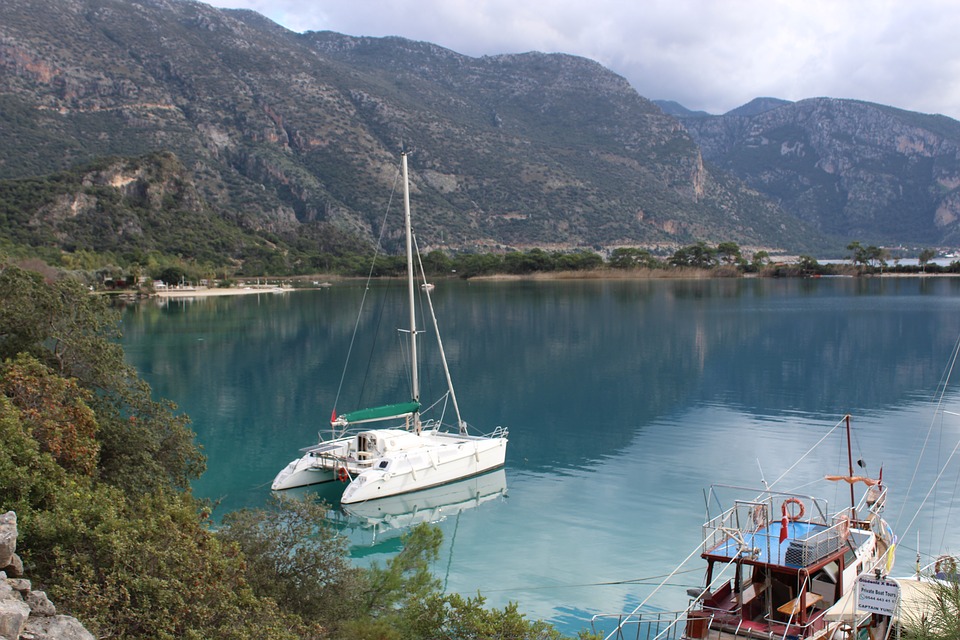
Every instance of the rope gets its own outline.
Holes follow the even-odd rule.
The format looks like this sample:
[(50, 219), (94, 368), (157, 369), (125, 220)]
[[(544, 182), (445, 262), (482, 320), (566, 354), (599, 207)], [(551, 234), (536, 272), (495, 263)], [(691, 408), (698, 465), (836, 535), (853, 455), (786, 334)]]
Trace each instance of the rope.
[[(616, 629), (606, 636), (605, 640), (608, 640), (613, 637), (622, 633), (622, 629), (625, 623), (635, 616), (660, 589), (665, 586), (672, 577), (680, 572), (680, 568), (684, 565), (692, 558), (699, 553), (703, 545), (702, 541), (680, 564), (676, 569), (666, 576), (664, 580), (638, 605), (619, 623)], [(721, 570), (716, 573), (717, 576), (711, 584), (706, 585), (697, 597), (697, 599), (702, 598), (710, 589), (719, 577), (739, 558), (735, 554), (731, 559)], [(673, 626), (671, 624), (668, 629)]]
[(769, 485), (768, 489), (771, 488), (779, 482), (785, 477), (830, 436), (835, 431), (845, 423), (845, 418), (842, 419), (833, 427), (816, 443), (806, 452), (792, 465), (786, 470), (776, 479)]
[[(689, 569), (668, 574), (662, 574), (640, 578), (599, 582), (583, 583), (572, 583), (560, 585), (549, 585), (522, 587), (508, 587), (496, 589), (484, 588), (480, 590), (484, 593), (522, 591), (539, 591), (559, 589), (592, 587), (613, 586), (629, 585), (634, 584), (646, 584), (656, 580), (661, 580), (677, 574), (700, 572), (703, 570), (698, 569)], [(671, 586), (695, 586), (688, 584), (674, 584)]]
[[(930, 440), (934, 425), (937, 419), (942, 413), (942, 408), (946, 393), (946, 388), (960, 355), (960, 336), (957, 337), (951, 357), (938, 385), (938, 395), (936, 409), (927, 430), (922, 448), (909, 483), (907, 487), (894, 528), (899, 531), (899, 524), (902, 517), (922, 462), (923, 457)], [(958, 450), (955, 446), (946, 462), (912, 518), (906, 529), (902, 531), (900, 537), (904, 538), (918, 516), (920, 511), (935, 488), (946, 467)]]

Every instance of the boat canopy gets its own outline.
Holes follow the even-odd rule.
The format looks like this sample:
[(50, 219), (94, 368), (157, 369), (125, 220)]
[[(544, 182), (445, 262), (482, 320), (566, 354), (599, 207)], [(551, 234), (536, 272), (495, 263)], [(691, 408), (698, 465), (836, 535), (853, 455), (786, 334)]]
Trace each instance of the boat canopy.
[(403, 417), (416, 413), (420, 409), (421, 405), (418, 401), (409, 401), (411, 402), (400, 403), (358, 410), (338, 416), (335, 422), (342, 424), (347, 423), (354, 424)]

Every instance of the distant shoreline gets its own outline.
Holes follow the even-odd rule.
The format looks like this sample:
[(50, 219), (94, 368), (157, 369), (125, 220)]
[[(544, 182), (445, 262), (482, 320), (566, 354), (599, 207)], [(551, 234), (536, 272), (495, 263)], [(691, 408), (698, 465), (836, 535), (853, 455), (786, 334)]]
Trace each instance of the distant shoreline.
[[(635, 270), (604, 270), (586, 271), (540, 272), (522, 275), (510, 274), (493, 274), (472, 277), (466, 280), (480, 282), (602, 280), (701, 280), (713, 279), (724, 280), (743, 278), (752, 279), (769, 277), (756, 274), (742, 274), (736, 275), (718, 274), (715, 270), (695, 269), (677, 269), (665, 270), (639, 269)], [(328, 276), (321, 285), (301, 286), (256, 285), (232, 287), (213, 287), (175, 288), (155, 291), (151, 296), (166, 299), (275, 294), (326, 288), (334, 285), (331, 281), (351, 281), (364, 280), (360, 277)], [(878, 273), (859, 276), (849, 275), (843, 277), (892, 278), (928, 278), (959, 277), (959, 273)], [(457, 278), (447, 276), (434, 280), (440, 282)], [(391, 280), (397, 278), (378, 278), (378, 280)], [(316, 281), (316, 276), (305, 278)], [(287, 278), (294, 281), (300, 278)]]

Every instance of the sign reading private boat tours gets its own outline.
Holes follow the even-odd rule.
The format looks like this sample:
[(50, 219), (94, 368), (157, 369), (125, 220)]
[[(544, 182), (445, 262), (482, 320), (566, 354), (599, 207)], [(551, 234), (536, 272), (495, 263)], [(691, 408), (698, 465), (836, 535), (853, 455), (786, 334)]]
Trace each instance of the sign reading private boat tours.
[(857, 604), (857, 609), (873, 613), (890, 616), (894, 615), (899, 593), (899, 585), (894, 581), (890, 580), (869, 578), (864, 576), (859, 578), (859, 584)]

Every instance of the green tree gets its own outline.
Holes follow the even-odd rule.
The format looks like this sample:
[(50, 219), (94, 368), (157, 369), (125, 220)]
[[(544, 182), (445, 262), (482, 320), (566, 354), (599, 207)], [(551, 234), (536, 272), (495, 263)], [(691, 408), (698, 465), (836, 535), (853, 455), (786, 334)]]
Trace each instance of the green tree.
[(168, 266), (161, 271), (158, 276), (157, 279), (162, 281), (169, 286), (175, 286), (180, 284), (187, 279), (187, 274), (185, 270), (176, 266)]
[(506, 254), (503, 258), (503, 267), (507, 273), (523, 275), (538, 272), (546, 272), (555, 270), (555, 263), (553, 257), (540, 249), (532, 249), (524, 253), (518, 252), (511, 252)]
[(740, 265), (743, 261), (741, 250), (738, 244), (733, 242), (722, 242), (717, 245), (717, 257), (722, 262), (731, 265)]
[(426, 255), (423, 259), (423, 267), (427, 274), (434, 275), (438, 275), (449, 274), (453, 266), (453, 261), (447, 254), (439, 250), (433, 250)]
[(503, 261), (499, 256), (491, 254), (460, 254), (455, 261), (455, 268), (458, 275), (462, 278), (467, 278), (495, 273), (499, 271), (503, 268)]
[(647, 250), (628, 247), (614, 249), (611, 253), (608, 263), (611, 268), (628, 270), (638, 268), (658, 268), (662, 266), (658, 260)]
[(852, 252), (850, 258), (855, 265), (860, 265), (861, 268), (886, 266), (886, 260), (889, 256), (889, 252), (885, 249), (877, 247), (872, 245), (864, 247), (858, 240), (849, 244), (846, 248)]
[(759, 250), (754, 253), (751, 260), (751, 266), (754, 270), (759, 271), (770, 262), (770, 256), (768, 252), (764, 250)]
[(555, 269), (559, 271), (587, 271), (597, 269), (603, 267), (603, 261), (602, 257), (591, 251), (577, 251), (570, 253), (554, 253), (553, 258)]
[(822, 268), (818, 261), (810, 255), (802, 255), (798, 257), (797, 268), (802, 275), (808, 276), (817, 274), (821, 272)]
[(50, 454), (58, 464), (68, 470), (90, 476), (95, 472), (99, 456), (99, 445), (96, 439), (97, 425), (93, 412), (89, 407), (90, 393), (79, 387), (74, 379), (67, 379), (56, 375), (32, 356), (22, 354), (14, 361), (8, 361), (0, 366), (0, 393), (9, 398), (20, 411), (22, 421), (42, 450)]
[(348, 561), (347, 541), (330, 527), (326, 520), (329, 505), (316, 501), (314, 495), (308, 494), (301, 499), (275, 496), (268, 508), (238, 510), (225, 516), (219, 538), (238, 547), (247, 559), (248, 580), (255, 593), (283, 603), (284, 609), (328, 626), (356, 615), (365, 583), (359, 570), (351, 567)]
[(716, 267), (718, 263), (717, 254), (716, 250), (707, 246), (703, 241), (694, 244), (682, 247), (675, 252), (669, 261), (671, 265), (679, 267), (690, 267), (704, 269), (710, 269)]
[[(18, 550), (36, 582), (40, 582), (59, 607), (76, 615), (99, 637), (136, 638), (266, 638), (287, 639), (316, 637), (315, 629), (282, 612), (271, 600), (256, 598), (245, 582), (243, 557), (232, 547), (221, 545), (203, 525), (198, 503), (187, 494), (165, 491), (128, 498), (122, 491), (86, 475), (67, 471), (35, 440), (21, 410), (0, 393), (0, 509), (17, 511), (19, 529)], [(49, 402), (34, 419), (44, 420), (57, 415), (59, 409)]]
[(936, 256), (936, 250), (930, 248), (926, 248), (921, 251), (918, 258), (918, 261), (921, 267), (921, 271), (925, 272), (926, 265)]
[(854, 265), (866, 266), (868, 263), (866, 248), (863, 247), (859, 241), (853, 241), (846, 247), (852, 253), (849, 257)]
[(188, 417), (176, 414), (173, 403), (152, 400), (150, 388), (124, 360), (122, 349), (116, 341), (119, 316), (102, 297), (91, 295), (78, 281), (67, 279), (47, 283), (38, 275), (10, 266), (0, 265), (0, 359), (10, 359), (21, 353), (28, 353), (60, 375), (76, 379), (78, 384), (92, 393), (87, 402), (96, 415), (100, 450), (98, 472), (100, 478), (130, 491), (145, 493), (165, 487), (185, 488), (205, 469), (204, 459), (194, 442)]

